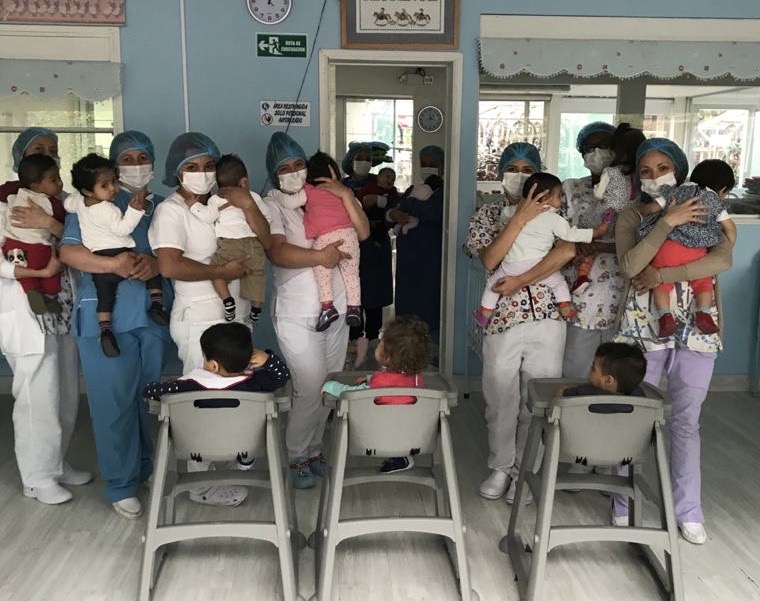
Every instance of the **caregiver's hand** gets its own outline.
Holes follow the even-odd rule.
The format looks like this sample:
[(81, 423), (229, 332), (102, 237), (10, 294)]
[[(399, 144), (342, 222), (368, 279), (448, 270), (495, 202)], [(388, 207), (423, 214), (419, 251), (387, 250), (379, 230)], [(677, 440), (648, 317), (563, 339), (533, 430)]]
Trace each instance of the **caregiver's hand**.
[(498, 280), (491, 288), (494, 292), (506, 297), (512, 296), (521, 290), (526, 284), (520, 276), (507, 276)]
[(340, 246), (344, 243), (341, 239), (330, 244), (318, 251), (321, 256), (320, 265), (326, 268), (332, 269), (332, 268), (336, 267), (341, 260), (351, 258), (349, 254), (340, 250)]
[(254, 203), (250, 192), (242, 188), (233, 186), (222, 187), (218, 192), (218, 196), (225, 199), (230, 205), (243, 210), (250, 209)]
[(143, 281), (147, 281), (153, 277), (159, 275), (158, 262), (156, 258), (145, 254), (135, 254), (135, 260), (130, 275), (130, 279), (135, 279)]
[(698, 204), (699, 197), (693, 197), (679, 204), (675, 200), (671, 200), (666, 207), (664, 216), (661, 218), (672, 228), (691, 222), (704, 223), (709, 211), (708, 207)]
[(52, 215), (47, 214), (43, 208), (36, 204), (30, 204), (29, 206), (23, 207), (16, 207), (11, 210), (11, 224), (16, 227), (27, 229), (41, 229), (50, 230), (56, 220)]
[(547, 201), (548, 189), (535, 195), (537, 184), (533, 184), (527, 196), (520, 200), (511, 221), (517, 221), (521, 226), (525, 226), (528, 222), (551, 208)]
[(39, 278), (47, 278), (56, 275), (62, 271), (63, 265), (60, 260), (57, 251), (54, 246), (51, 257), (47, 265), (39, 271)]
[(318, 188), (325, 190), (339, 197), (345, 202), (356, 202), (354, 194), (352, 190), (341, 183), (332, 167), (329, 167), (331, 175), (331, 177), (321, 177), (314, 180), (318, 184)]
[(112, 258), (113, 264), (112, 262), (111, 272), (117, 274), (125, 279), (129, 279), (136, 263), (137, 255), (136, 253), (127, 251), (119, 254)]
[(663, 283), (663, 280), (659, 270), (649, 264), (642, 272), (632, 279), (632, 284), (637, 293), (642, 293), (650, 290)]
[(249, 257), (247, 255), (233, 259), (221, 266), (222, 274), (222, 279), (229, 281), (237, 279), (250, 272), (249, 271), (245, 264)]

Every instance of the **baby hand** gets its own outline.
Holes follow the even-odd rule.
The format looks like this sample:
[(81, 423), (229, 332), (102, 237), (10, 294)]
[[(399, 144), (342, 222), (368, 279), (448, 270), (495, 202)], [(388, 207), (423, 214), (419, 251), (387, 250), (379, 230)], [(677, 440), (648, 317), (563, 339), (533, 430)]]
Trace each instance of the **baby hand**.
[(145, 190), (141, 190), (134, 195), (129, 204), (133, 208), (140, 211), (144, 211), (146, 204), (146, 194)]
[(254, 349), (250, 362), (250, 366), (255, 369), (265, 365), (269, 358), (269, 354), (265, 351), (260, 349)]
[(604, 236), (607, 232), (609, 228), (609, 223), (603, 223), (593, 229), (592, 239), (595, 239)]

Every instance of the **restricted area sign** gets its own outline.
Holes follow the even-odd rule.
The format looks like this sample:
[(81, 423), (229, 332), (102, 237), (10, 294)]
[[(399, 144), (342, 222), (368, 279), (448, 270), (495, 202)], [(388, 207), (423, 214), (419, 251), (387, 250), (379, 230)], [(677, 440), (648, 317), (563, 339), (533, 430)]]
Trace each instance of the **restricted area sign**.
[(260, 122), (262, 126), (283, 127), (291, 126), (302, 127), (306, 127), (310, 126), (310, 102), (297, 102), (282, 100), (262, 100), (260, 103)]
[(257, 33), (257, 57), (282, 57), (307, 58), (307, 36), (304, 34), (269, 34)]

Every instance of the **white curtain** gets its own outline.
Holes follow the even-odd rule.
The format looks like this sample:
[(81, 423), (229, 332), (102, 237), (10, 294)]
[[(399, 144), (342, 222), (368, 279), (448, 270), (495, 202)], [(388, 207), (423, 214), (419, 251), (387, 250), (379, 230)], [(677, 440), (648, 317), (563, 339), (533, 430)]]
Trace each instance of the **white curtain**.
[(56, 61), (34, 60), (0, 59), (0, 97), (7, 97), (25, 93), (39, 97), (57, 97), (72, 94), (89, 101), (101, 101), (121, 94), (121, 64), (102, 61)]

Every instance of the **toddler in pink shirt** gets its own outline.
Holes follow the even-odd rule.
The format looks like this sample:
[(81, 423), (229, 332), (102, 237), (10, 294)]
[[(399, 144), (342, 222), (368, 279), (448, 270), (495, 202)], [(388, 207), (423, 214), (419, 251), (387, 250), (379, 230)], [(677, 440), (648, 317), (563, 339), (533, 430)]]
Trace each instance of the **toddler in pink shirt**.
[[(305, 234), (308, 239), (315, 239), (312, 249), (320, 250), (337, 241), (342, 241), (341, 250), (350, 256), (341, 260), (337, 267), (340, 271), (346, 289), (347, 305), (346, 321), (351, 327), (361, 326), (359, 263), (359, 244), (356, 232), (341, 198), (314, 185), (318, 178), (335, 178), (340, 172), (337, 164), (327, 153), (317, 152), (307, 162), (306, 201), (304, 219)], [(314, 266), (314, 271), (318, 286), (321, 309), (316, 328), (320, 332), (325, 330), (340, 316), (333, 303), (334, 299), (332, 287), (332, 269), (321, 266)]]

